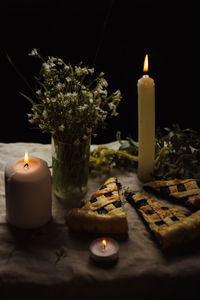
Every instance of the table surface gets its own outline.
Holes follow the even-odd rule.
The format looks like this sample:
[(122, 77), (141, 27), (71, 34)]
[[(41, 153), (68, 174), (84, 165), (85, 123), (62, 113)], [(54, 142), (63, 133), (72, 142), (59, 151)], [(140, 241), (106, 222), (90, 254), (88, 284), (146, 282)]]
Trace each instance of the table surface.
[[(53, 199), (53, 221), (39, 229), (31, 231), (17, 229), (12, 227), (6, 222), (5, 207), (4, 171), (6, 162), (12, 159), (23, 157), (25, 150), (31, 155), (44, 159), (51, 166), (51, 145), (45, 145), (33, 143), (0, 143), (0, 277), (0, 299), (23, 299), (27, 297), (31, 299), (59, 299), (122, 299), (162, 299), (195, 299), (200, 294), (197, 281), (200, 277), (200, 242), (196, 241), (189, 245), (166, 250), (161, 249), (133, 207), (125, 203), (129, 228), (128, 236), (114, 236), (119, 243), (119, 258), (116, 264), (109, 266), (97, 265), (91, 260), (89, 252), (89, 244), (100, 235), (72, 233), (65, 224), (65, 210), (56, 199)], [(109, 175), (101, 174), (89, 178), (88, 191), (84, 199), (89, 200), (90, 195), (110, 176), (117, 176), (123, 187), (129, 187), (135, 191), (142, 191), (142, 184), (138, 179), (136, 174), (124, 171), (114, 170)], [(67, 254), (57, 262), (57, 252), (63, 252)]]

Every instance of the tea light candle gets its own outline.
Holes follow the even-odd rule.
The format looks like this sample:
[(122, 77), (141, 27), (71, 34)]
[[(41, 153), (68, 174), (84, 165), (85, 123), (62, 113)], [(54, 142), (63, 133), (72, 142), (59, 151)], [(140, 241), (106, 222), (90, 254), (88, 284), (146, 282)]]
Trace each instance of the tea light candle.
[(6, 216), (9, 223), (17, 227), (27, 229), (36, 228), (42, 226), (50, 220), (52, 216), (52, 208), (51, 177), (49, 169), (46, 162), (44, 160), (37, 158), (29, 158), (27, 152), (24, 157), (16, 161), (7, 163), (5, 170), (5, 184), (6, 206)]
[(100, 238), (93, 241), (90, 246), (90, 250), (91, 256), (94, 260), (98, 262), (103, 261), (105, 262), (110, 261), (116, 260), (118, 257), (119, 246), (117, 242), (114, 239), (110, 238)]

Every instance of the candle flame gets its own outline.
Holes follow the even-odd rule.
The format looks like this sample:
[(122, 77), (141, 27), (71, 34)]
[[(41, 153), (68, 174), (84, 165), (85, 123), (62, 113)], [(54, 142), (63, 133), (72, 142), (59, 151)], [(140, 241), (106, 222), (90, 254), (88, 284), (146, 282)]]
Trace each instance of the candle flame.
[(148, 72), (148, 54), (146, 54), (144, 61), (143, 72)]
[(27, 164), (29, 163), (29, 157), (28, 152), (25, 152), (24, 159), (24, 163)]
[(104, 239), (103, 238), (102, 243), (102, 244), (105, 249), (106, 245), (106, 240)]

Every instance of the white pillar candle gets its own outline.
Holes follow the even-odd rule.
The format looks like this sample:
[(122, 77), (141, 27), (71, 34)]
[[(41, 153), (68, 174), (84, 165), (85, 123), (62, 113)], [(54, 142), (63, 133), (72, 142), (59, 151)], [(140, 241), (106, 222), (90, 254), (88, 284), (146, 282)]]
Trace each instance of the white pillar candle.
[[(143, 77), (138, 80), (138, 126), (139, 148), (138, 171), (138, 177), (143, 181), (147, 181), (151, 179), (151, 174), (154, 168), (155, 154), (155, 89), (154, 80), (147, 75), (143, 75)], [(146, 54), (144, 65), (144, 71), (147, 72), (148, 70), (148, 57)]]
[(8, 163), (5, 169), (5, 183), (6, 205), (6, 216), (9, 223), (17, 227), (27, 229), (36, 228), (42, 226), (50, 220), (52, 216), (52, 208), (51, 177), (49, 169), (46, 162), (44, 160), (37, 158), (31, 158), (25, 157), (16, 161)]

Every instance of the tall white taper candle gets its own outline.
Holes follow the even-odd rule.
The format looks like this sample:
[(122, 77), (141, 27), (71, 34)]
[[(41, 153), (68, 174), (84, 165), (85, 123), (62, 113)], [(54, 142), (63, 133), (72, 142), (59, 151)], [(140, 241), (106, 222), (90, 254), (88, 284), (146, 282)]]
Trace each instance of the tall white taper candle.
[[(151, 174), (154, 168), (155, 154), (155, 87), (154, 80), (147, 75), (143, 75), (143, 77), (138, 80), (138, 126), (139, 148), (138, 173), (138, 177), (143, 181), (147, 181), (151, 179)], [(144, 72), (148, 72), (148, 55), (146, 55), (144, 65)]]

